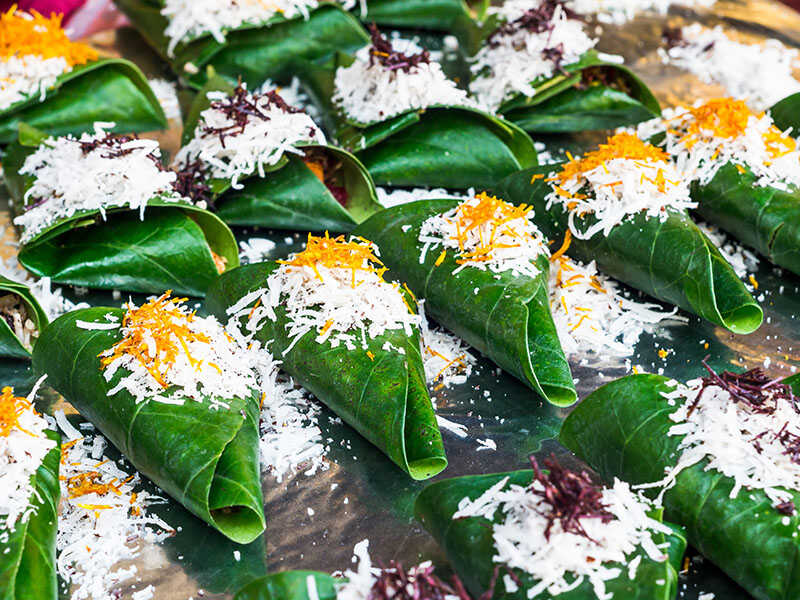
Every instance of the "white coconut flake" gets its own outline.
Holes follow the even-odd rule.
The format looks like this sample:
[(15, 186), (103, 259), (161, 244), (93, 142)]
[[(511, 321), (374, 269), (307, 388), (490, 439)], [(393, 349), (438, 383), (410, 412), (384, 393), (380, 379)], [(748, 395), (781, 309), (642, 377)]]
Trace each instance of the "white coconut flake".
[[(563, 530), (558, 519), (553, 522), (548, 539), (545, 532), (552, 506), (526, 487), (508, 483), (507, 476), (476, 498), (463, 498), (453, 519), (480, 517), (492, 520), (499, 511), (500, 520), (492, 525), (495, 555), (493, 561), (510, 569), (518, 569), (528, 574), (536, 580), (536, 584), (527, 590), (527, 597), (532, 598), (544, 593), (555, 596), (588, 581), (599, 599), (612, 598), (606, 591), (606, 582), (622, 575), (621, 568), (608, 563), (628, 563), (630, 554), (643, 550), (651, 560), (662, 561), (668, 559), (657, 547), (652, 538), (653, 533), (669, 533), (669, 528), (647, 516), (654, 506), (643, 496), (633, 493), (628, 484), (615, 479), (613, 486), (602, 489), (602, 502), (614, 518), (608, 522), (595, 518), (580, 518), (580, 524), (588, 536), (584, 536)], [(532, 484), (534, 489), (544, 491), (542, 483), (537, 480)]]
[(17, 103), (37, 95), (40, 101), (44, 101), (48, 90), (56, 83), (57, 78), (63, 74), (72, 70), (65, 59), (61, 57), (44, 58), (36, 55), (28, 55), (19, 57), (13, 56), (0, 61), (0, 110), (4, 110)]
[(168, 81), (164, 79), (150, 79), (148, 82), (158, 101), (164, 112), (167, 119), (180, 122), (182, 119), (182, 113), (177, 93), (177, 86), (175, 82)]
[(383, 207), (388, 208), (422, 200), (439, 199), (462, 199), (466, 197), (471, 197), (475, 195), (474, 189), (470, 189), (465, 193), (452, 192), (442, 188), (429, 189), (425, 188), (399, 189), (392, 189), (381, 187), (376, 187), (377, 197), (378, 201)]
[(719, 250), (725, 259), (731, 266), (738, 277), (747, 281), (751, 275), (753, 275), (758, 268), (759, 262), (759, 257), (753, 252), (745, 247), (737, 241), (727, 235), (717, 227), (709, 223), (698, 221), (697, 225)]
[(177, 175), (161, 167), (159, 146), (155, 140), (117, 138), (106, 132), (114, 123), (95, 123), (94, 134), (85, 133), (79, 138), (69, 136), (47, 139), (24, 162), (19, 174), (33, 177), (33, 182), (24, 195), (26, 211), (14, 219), (14, 224), (22, 228), (21, 243), (25, 243), (42, 231), (62, 220), (84, 211), (99, 211), (104, 220), (108, 209), (125, 208), (139, 211), (142, 219), (148, 202), (156, 198), (168, 201), (185, 201), (172, 187)]
[[(424, 62), (406, 69), (388, 69), (378, 60), (371, 60), (372, 45), (358, 51), (351, 66), (338, 68), (335, 75), (333, 101), (350, 121), (359, 124), (369, 124), (387, 119), (411, 111), (421, 110), (434, 106), (476, 106), (464, 90), (458, 88), (455, 82), (447, 78), (438, 62)], [(392, 39), (393, 50), (409, 55), (418, 54), (424, 50), (410, 40)]]
[(730, 96), (745, 100), (752, 109), (759, 111), (765, 110), (790, 95), (800, 91), (800, 82), (794, 76), (793, 72), (800, 67), (798, 50), (786, 46), (776, 39), (767, 39), (761, 43), (749, 44), (733, 41), (720, 26), (710, 29), (695, 23), (681, 28), (682, 41), (667, 49), (659, 48), (659, 54), (664, 64), (671, 64), (689, 71), (706, 83), (722, 85)]
[(509, 271), (517, 276), (537, 277), (539, 270), (535, 263), (540, 256), (549, 256), (549, 251), (541, 233), (533, 222), (532, 210), (516, 206), (482, 193), (461, 203), (447, 212), (431, 216), (423, 222), (418, 238), (423, 247), (421, 257), (431, 250), (437, 251), (440, 246), (444, 252), (454, 252), (460, 265), (452, 274), (468, 267), (500, 273)]
[(418, 300), (418, 311), (419, 309), (423, 365), (428, 386), (436, 389), (447, 388), (465, 383), (472, 373), (476, 360), (475, 356), (470, 352), (469, 347), (462, 340), (438, 327), (432, 327), (424, 313), (424, 300)]
[[(536, 0), (509, 0), (499, 7), (490, 9), (490, 13), (498, 16), (505, 23), (475, 55), (471, 69), (473, 77), (469, 90), (479, 103), (495, 112), (507, 99), (519, 94), (529, 98), (536, 96), (538, 85), (559, 72), (557, 63), (547, 56), (548, 50), (557, 49), (564, 51), (559, 64), (566, 66), (576, 62), (598, 42), (584, 32), (584, 24), (580, 19), (570, 18), (563, 4)], [(534, 9), (545, 10), (554, 7), (547, 30), (539, 33), (529, 31), (523, 26), (515, 27), (515, 21), (523, 16), (526, 11)]]
[(670, 7), (674, 5), (702, 8), (708, 8), (714, 4), (716, 0), (574, 0), (570, 0), (568, 6), (580, 14), (585, 15), (594, 15), (598, 22), (605, 24), (623, 25), (641, 13), (652, 12), (663, 15), (667, 14)]
[[(222, 92), (209, 92), (208, 97), (212, 102), (211, 106), (202, 112), (193, 138), (175, 156), (173, 167), (178, 168), (199, 160), (210, 178), (231, 180), (233, 189), (241, 189), (240, 179), (257, 173), (260, 178), (265, 177), (269, 168), (275, 166), (288, 154), (303, 156), (302, 145), (325, 143), (325, 137), (309, 115), (286, 106), (279, 95), (248, 93), (243, 83), (231, 96)], [(245, 124), (237, 123), (230, 113), (234, 106), (248, 106), (248, 116)]]

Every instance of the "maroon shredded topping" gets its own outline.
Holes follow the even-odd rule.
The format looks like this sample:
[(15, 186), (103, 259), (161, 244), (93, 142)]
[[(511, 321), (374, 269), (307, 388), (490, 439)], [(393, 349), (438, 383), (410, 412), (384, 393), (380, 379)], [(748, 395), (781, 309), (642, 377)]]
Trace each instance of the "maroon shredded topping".
[(681, 46), (685, 46), (686, 42), (684, 38), (680, 27), (664, 27), (662, 31), (662, 39), (667, 48), (671, 48)]
[[(552, 510), (542, 514), (548, 521), (544, 534), (548, 541), (551, 529), (556, 520), (560, 523), (562, 530), (591, 539), (581, 525), (580, 518), (598, 518), (604, 523), (610, 522), (614, 517), (602, 502), (601, 488), (592, 482), (588, 474), (584, 471), (578, 473), (567, 470), (552, 456), (544, 461), (544, 466), (550, 471), (544, 475), (535, 457), (531, 455), (530, 459), (534, 472), (534, 480), (529, 489), (532, 494), (540, 497), (551, 506)], [(543, 489), (539, 489), (534, 485), (538, 482)]]
[(416, 567), (407, 571), (400, 563), (391, 560), (387, 566), (382, 568), (368, 596), (368, 600), (443, 600), (448, 596), (456, 596), (461, 600), (472, 600), (457, 576), (453, 577), (454, 586), (447, 584), (434, 574), (434, 569), (431, 565)]
[(192, 161), (187, 161), (176, 171), (177, 175), (176, 181), (172, 184), (174, 188), (181, 196), (189, 198), (195, 202), (204, 201), (209, 207), (213, 207), (213, 194), (210, 186), (208, 182), (208, 177), (204, 163), (199, 158)]
[(800, 464), (800, 436), (788, 431), (788, 423), (787, 421), (775, 436), (775, 439), (779, 441), (784, 448), (783, 454), (789, 457), (790, 460), (796, 464)]
[(390, 71), (395, 71), (400, 70), (407, 72), (421, 64), (426, 64), (430, 63), (430, 55), (428, 51), (424, 50), (420, 53), (409, 55), (394, 50), (391, 42), (384, 36), (381, 33), (376, 25), (373, 23), (369, 25), (369, 30), (371, 38), (370, 61), (371, 66), (377, 62)]
[(781, 514), (788, 516), (793, 516), (796, 510), (795, 505), (791, 500), (786, 502), (780, 503), (773, 507)]

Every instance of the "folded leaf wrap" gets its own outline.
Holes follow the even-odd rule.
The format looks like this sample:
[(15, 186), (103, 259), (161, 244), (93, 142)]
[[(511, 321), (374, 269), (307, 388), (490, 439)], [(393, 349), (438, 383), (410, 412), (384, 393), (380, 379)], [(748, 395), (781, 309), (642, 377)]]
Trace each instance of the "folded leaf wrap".
[[(466, 497), (474, 499), (505, 477), (509, 476), (509, 483), (525, 486), (531, 484), (533, 473), (529, 470), (515, 472), (461, 477), (440, 481), (425, 488), (418, 497), (415, 506), (415, 516), (443, 548), (451, 564), (473, 596), (478, 597), (488, 589), (497, 564), (492, 559), (496, 554), (491, 525), (494, 521), (476, 517), (453, 519), (460, 501)], [(631, 555), (631, 560), (640, 555), (641, 559), (633, 579), (629, 579), (627, 565), (619, 565), (623, 573), (619, 578), (606, 582), (606, 590), (616, 598), (631, 600), (670, 600), (677, 596), (678, 575), (686, 543), (681, 531), (675, 528), (672, 536), (654, 532), (653, 539), (656, 544), (669, 543), (669, 560), (658, 562), (650, 559), (641, 548)], [(534, 579), (519, 570), (513, 571), (522, 581), (517, 591), (506, 591), (503, 576), (505, 572), (501, 564), (493, 599), (525, 600), (545, 600), (551, 598), (562, 600), (593, 600), (597, 598), (590, 583), (585, 581), (575, 589), (557, 596), (543, 593), (529, 599), (526, 590), (534, 585)], [(660, 520), (660, 515), (654, 513), (653, 518)]]
[[(402, 329), (386, 331), (383, 335), (366, 340), (372, 359), (364, 349), (348, 350), (342, 345), (333, 349), (328, 341), (321, 344), (316, 341), (317, 333), (313, 331), (307, 333), (285, 354), (291, 342), (287, 332), (285, 311), (278, 309), (276, 322), (265, 319), (255, 338), (269, 345), (270, 350), (282, 363), (282, 368), (385, 454), (415, 480), (427, 479), (442, 471), (447, 465), (443, 443), (425, 381), (418, 331), (409, 338)], [(227, 320), (226, 310), (247, 294), (265, 286), (267, 278), (278, 268), (278, 264), (269, 262), (243, 266), (224, 274), (210, 289), (206, 301), (206, 307), (222, 321)], [(388, 341), (394, 348), (403, 348), (406, 354), (382, 349)]]
[(56, 442), (56, 446), (47, 454), (34, 476), (34, 492), (30, 498), (33, 511), (27, 521), (17, 523), (14, 532), (8, 532), (8, 540), (0, 543), (0, 600), (58, 600), (58, 588), (56, 561), (57, 512), (60, 495), (60, 485), (58, 476), (61, 453), (60, 437), (55, 431), (47, 431), (47, 437)]
[[(612, 229), (607, 237), (601, 231), (588, 240), (573, 239), (568, 251), (570, 255), (585, 262), (594, 260), (603, 272), (662, 301), (668, 302), (736, 333), (751, 333), (759, 327), (763, 319), (762, 310), (718, 250), (686, 214), (670, 210), (666, 219), (650, 218), (643, 214), (634, 215)], [(568, 228), (568, 213), (559, 202), (548, 209), (546, 198), (552, 188), (541, 178), (531, 183), (533, 175), (547, 176), (560, 168), (558, 164), (520, 172), (507, 178), (496, 187), (496, 192), (512, 203), (531, 205), (535, 212), (535, 222), (545, 235), (554, 240), (561, 240)], [(594, 222), (592, 216), (574, 220), (580, 229)]]
[(33, 367), (36, 373), (48, 375), (47, 383), (61, 394), (120, 450), (137, 469), (197, 516), (235, 542), (248, 543), (257, 538), (265, 528), (261, 491), (258, 447), (259, 391), (253, 390), (249, 398), (222, 398), (230, 409), (211, 410), (207, 398), (200, 402), (188, 400), (181, 405), (150, 401), (139, 403), (125, 389), (109, 397), (108, 393), (126, 372), (123, 368), (109, 381), (105, 380), (98, 355), (110, 348), (122, 338), (119, 330), (88, 330), (77, 327), (77, 321), (106, 322), (108, 313), (122, 321), (125, 312), (118, 308), (95, 307), (71, 312), (57, 319), (45, 331), (34, 348)]
[(435, 265), (441, 253), (441, 248), (433, 247), (427, 253), (424, 261), (420, 262), (422, 244), (418, 239), (421, 226), (428, 217), (448, 211), (459, 204), (459, 200), (426, 200), (391, 208), (372, 217), (357, 228), (355, 233), (375, 242), (381, 250), (381, 259), (396, 277), (406, 282), (415, 294), (425, 299), (425, 312), (553, 404), (570, 405), (577, 399), (569, 367), (562, 350), (550, 311), (548, 285), (549, 263), (545, 256), (537, 260), (538, 277), (516, 276), (508, 271), (499, 274), (469, 267), (452, 274), (459, 266), (452, 251), (448, 251), (440, 265)]
[[(48, 323), (47, 315), (31, 292), (27, 285), (12, 280), (0, 275), (0, 297), (10, 294), (18, 297), (25, 308), (28, 317), (33, 323), (37, 332), (41, 332)], [(31, 355), (30, 350), (24, 346), (7, 321), (0, 314), (0, 356), (22, 359), (29, 359)]]
[[(735, 499), (730, 496), (735, 481), (714, 470), (705, 470), (708, 460), (703, 461), (681, 472), (663, 498), (666, 519), (686, 526), (689, 542), (755, 597), (762, 600), (789, 600), (800, 596), (800, 539), (795, 535), (800, 524), (800, 515), (788, 517), (778, 512), (762, 490), (741, 490)], [(674, 390), (666, 377), (651, 375), (632, 375), (607, 384), (588, 396), (571, 414), (564, 423), (559, 440), (607, 479), (618, 477), (637, 484), (663, 480), (665, 468), (675, 466), (682, 436), (666, 434), (676, 424), (668, 417), (675, 410), (660, 393)], [(795, 503), (800, 502), (800, 492), (791, 491)]]
[(114, 131), (123, 132), (149, 131), (166, 128), (167, 121), (162, 108), (139, 68), (127, 60), (116, 58), (104, 58), (74, 68), (58, 78), (54, 86), (48, 90), (45, 100), (41, 101), (38, 94), (0, 111), (0, 143), (5, 144), (16, 140), (18, 125), (22, 122), (53, 135), (77, 134), (92, 130), (95, 122), (115, 122)]
[[(243, 588), (234, 596), (233, 600), (335, 600), (337, 595), (335, 585), (336, 580), (328, 574), (310, 571), (287, 571), (269, 575), (254, 581)], [(313, 598), (309, 593), (309, 577), (314, 579), (317, 595)]]

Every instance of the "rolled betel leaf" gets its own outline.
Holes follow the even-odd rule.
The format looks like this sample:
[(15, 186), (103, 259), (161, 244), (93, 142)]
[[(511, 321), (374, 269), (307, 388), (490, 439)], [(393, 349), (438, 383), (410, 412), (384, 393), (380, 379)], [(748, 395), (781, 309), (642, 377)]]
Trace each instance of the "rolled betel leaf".
[(337, 63), (327, 68), (309, 69), (303, 76), (309, 92), (325, 114), (326, 126), (334, 131), (339, 143), (360, 158), (378, 185), (443, 187), (449, 189), (464, 189), (490, 186), (511, 173), (536, 164), (537, 160), (533, 142), (525, 132), (512, 124), (482, 111), (454, 81), (448, 79), (437, 62), (432, 61), (428, 52), (409, 40), (396, 39), (390, 42), (372, 25), (372, 42), (353, 57), (339, 56)]
[(532, 2), (509, 2), (488, 11), (501, 21), (499, 27), (489, 35), (473, 60), (471, 68), (473, 78), (468, 88), (478, 101), (528, 132), (564, 132), (609, 129), (646, 120), (660, 114), (659, 104), (647, 86), (631, 71), (621, 64), (621, 57), (599, 54), (594, 49), (597, 40), (587, 35), (585, 21), (560, 0), (539, 0)]
[(60, 494), (59, 474), (60, 454), (60, 437), (34, 409), (32, 403), (35, 391), (26, 398), (14, 396), (12, 387), (4, 387), (0, 396), (0, 600), (25, 600), (30, 599), (57, 600), (56, 550), (57, 512)]
[(231, 318), (238, 322), (244, 332), (269, 348), (286, 372), (383, 452), (414, 479), (426, 479), (442, 471), (447, 464), (442, 440), (426, 385), (420, 349), (419, 316), (414, 309), (414, 299), (395, 282), (385, 281), (375, 245), (362, 239), (319, 237), (310, 234), (306, 248), (285, 261), (250, 264), (225, 274), (210, 289), (206, 301), (207, 308), (221, 319)]
[(19, 262), (29, 271), (57, 282), (89, 287), (160, 293), (166, 288), (201, 297), (210, 283), (224, 270), (239, 265), (238, 252), (233, 234), (219, 218), (179, 194), (175, 187), (177, 176), (162, 165), (157, 141), (110, 135), (105, 124), (96, 124), (94, 134), (48, 138), (39, 132), (21, 129), (20, 140), (9, 148), (4, 159), (5, 181), (14, 201), (15, 223), (20, 233)]
[(335, 585), (337, 580), (327, 574), (313, 571), (286, 571), (269, 575), (255, 580), (244, 587), (235, 594), (233, 600), (336, 600), (337, 594)]
[(213, 317), (198, 318), (182, 299), (173, 299), (167, 293), (140, 306), (128, 302), (123, 309), (99, 307), (74, 311), (55, 320), (40, 337), (33, 354), (34, 371), (48, 375), (48, 384), (61, 394), (85, 417), (93, 423), (141, 472), (190, 511), (236, 543), (250, 543), (265, 529), (260, 482), (258, 446), (258, 421), (261, 393), (251, 354), (236, 343)]
[(759, 600), (789, 600), (800, 595), (800, 538), (796, 535), (800, 521), (796, 509), (800, 500), (800, 420), (793, 388), (756, 369), (743, 374), (725, 372), (718, 374), (708, 367), (709, 376), (682, 384), (657, 375), (632, 375), (607, 384), (588, 396), (565, 421), (559, 440), (607, 478), (619, 477), (659, 492), (667, 519), (686, 526), (690, 543)]
[(238, 2), (234, 0), (115, 0), (116, 5), (122, 10), (145, 39), (170, 65), (176, 74), (185, 78), (190, 85), (199, 88), (206, 82), (206, 66), (213, 66), (217, 73), (234, 83), (240, 78), (253, 89), (269, 79), (282, 80), (293, 77), (293, 60), (299, 59), (315, 61), (327, 58), (338, 52), (352, 52), (367, 42), (366, 32), (355, 17), (343, 9), (339, 3), (320, 0), (279, 0), (275, 2)]
[(690, 195), (690, 187), (665, 152), (628, 133), (621, 133), (610, 138), (596, 150), (562, 164), (524, 171), (507, 178), (497, 187), (497, 191), (513, 202), (533, 206), (537, 225), (549, 239), (571, 238), (570, 255), (584, 262), (595, 261), (601, 271), (660, 300), (668, 302), (737, 333), (750, 333), (759, 327), (763, 318), (762, 310), (718, 250), (689, 217), (687, 210), (696, 206)]
[(668, 600), (677, 597), (678, 574), (686, 544), (682, 531), (661, 521), (661, 510), (618, 478), (608, 487), (595, 484), (585, 472), (569, 471), (553, 459), (545, 460), (546, 472), (540, 469), (536, 459), (532, 458), (533, 470), (453, 478), (435, 483), (420, 492), (415, 505), (415, 515), (443, 548), (450, 562), (473, 596), (522, 600), (589, 600), (615, 598), (630, 600)]
[(62, 15), (53, 14), (47, 19), (34, 10), (29, 13), (16, 9), (16, 5), (0, 16), (0, 144), (10, 143), (16, 138), (18, 123), (24, 122), (53, 135), (76, 134), (91, 130), (95, 121), (113, 121), (117, 131), (148, 131), (167, 127), (164, 112), (140, 70), (132, 62), (114, 58), (99, 58), (98, 54), (90, 45), (71, 41), (61, 26)]
[(14, 281), (0, 275), (0, 356), (23, 359), (30, 358), (31, 350), (42, 329), (48, 324), (47, 314), (36, 299), (27, 285)]
[(675, 162), (684, 180), (691, 183), (692, 198), (697, 204), (697, 213), (766, 257), (777, 265), (800, 275), (800, 152), (796, 139), (776, 126), (769, 115), (752, 111), (744, 101), (722, 98), (665, 111), (664, 119), (640, 124), (640, 135), (658, 140)]
[(357, 229), (356, 233), (378, 243), (384, 263), (420, 297), (425, 299), (425, 312), (553, 404), (570, 405), (577, 399), (569, 367), (561, 347), (549, 307), (549, 251), (528, 207), (513, 205), (498, 198), (482, 193), (466, 200), (425, 200), (395, 207), (373, 216)]
[(179, 191), (197, 202), (206, 201), (227, 224), (252, 225), (281, 229), (348, 232), (359, 222), (382, 208), (377, 202), (374, 186), (364, 166), (351, 153), (326, 144), (324, 135), (310, 116), (286, 103), (276, 90), (249, 93), (243, 83), (234, 88), (222, 84), (224, 91), (210, 91), (207, 86), (198, 95), (190, 114), (197, 117), (187, 123), (188, 140), (175, 157), (173, 166), (178, 172)]

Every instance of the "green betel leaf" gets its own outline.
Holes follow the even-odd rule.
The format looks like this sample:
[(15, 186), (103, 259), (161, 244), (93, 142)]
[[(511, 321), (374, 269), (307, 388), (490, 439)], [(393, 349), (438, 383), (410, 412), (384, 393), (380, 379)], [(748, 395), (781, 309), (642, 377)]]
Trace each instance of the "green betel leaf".
[(5, 144), (16, 140), (19, 123), (24, 123), (52, 135), (77, 134), (92, 130), (95, 122), (115, 122), (113, 131), (126, 132), (149, 131), (166, 128), (167, 121), (162, 108), (144, 76), (137, 66), (127, 60), (114, 58), (106, 58), (83, 65), (77, 66), (71, 71), (60, 76), (43, 101), (38, 95), (19, 102), (0, 112), (0, 143)]
[[(191, 204), (165, 201), (157, 197), (150, 201), (142, 219), (138, 211), (122, 209), (109, 209), (104, 220), (98, 211), (83, 211), (55, 223), (21, 246), (18, 259), (23, 266), (36, 275), (49, 277), (55, 282), (96, 288), (158, 293), (170, 288), (177, 293), (201, 296), (218, 275), (214, 254), (223, 259), (228, 269), (239, 265), (238, 251), (233, 233), (218, 217)], [(24, 209), (24, 194), (32, 182), (17, 173), (27, 157), (36, 149), (16, 143), (9, 147), (5, 157), (5, 180), (19, 215)]]
[[(706, 470), (706, 459), (679, 473), (674, 484), (664, 495), (665, 518), (686, 527), (689, 542), (759, 600), (790, 600), (800, 596), (800, 539), (795, 534), (800, 524), (800, 515), (788, 517), (775, 510), (773, 503), (762, 490), (741, 490), (735, 498), (731, 497), (735, 481), (715, 470)], [(586, 398), (565, 421), (559, 440), (607, 479), (618, 477), (637, 485), (662, 480), (666, 468), (676, 465), (682, 436), (668, 436), (668, 430), (676, 424), (668, 417), (675, 410), (661, 394), (674, 389), (665, 377), (653, 375), (632, 375), (607, 384)], [(790, 489), (795, 503), (800, 502), (800, 493)]]
[[(310, 571), (287, 571), (269, 575), (254, 581), (243, 588), (234, 596), (233, 600), (335, 600), (337, 594), (335, 584), (337, 580), (327, 574)], [(317, 595), (312, 597), (309, 593), (310, 579), (313, 579)]]
[(706, 185), (692, 184), (692, 198), (699, 203), (697, 211), (703, 218), (719, 227), (768, 258), (774, 263), (800, 275), (800, 191), (789, 191), (755, 185), (757, 178), (748, 170), (742, 173), (732, 164), (727, 164), (719, 170), (712, 180)]
[[(447, 465), (443, 443), (426, 385), (420, 352), (419, 331), (408, 337), (402, 329), (390, 330), (379, 336), (367, 340), (368, 349), (349, 350), (342, 345), (335, 348), (328, 342), (318, 343), (316, 331), (308, 332), (286, 353), (291, 341), (287, 329), (285, 310), (278, 310), (276, 322), (265, 319), (256, 336), (259, 341), (269, 344), (270, 351), (282, 362), (282, 368), (416, 480), (427, 479), (441, 472)], [(279, 267), (277, 263), (267, 262), (243, 266), (226, 273), (210, 289), (205, 303), (208, 310), (222, 320), (227, 320), (226, 310), (244, 296), (265, 286), (267, 278)], [(387, 342), (394, 348), (402, 348), (406, 354), (382, 349)]]
[[(509, 484), (528, 486), (532, 480), (532, 470), (515, 472), (461, 477), (440, 481), (425, 488), (418, 497), (415, 506), (415, 516), (443, 548), (451, 564), (473, 596), (478, 597), (487, 591), (497, 564), (492, 560), (496, 553), (491, 527), (500, 517), (496, 516), (494, 521), (484, 518), (472, 517), (453, 520), (459, 503), (464, 497), (474, 500), (505, 477), (509, 476)], [(606, 582), (606, 591), (615, 598), (630, 600), (671, 600), (677, 595), (677, 575), (686, 545), (682, 533), (676, 528), (672, 536), (654, 532), (653, 541), (657, 544), (666, 543), (670, 545), (670, 559), (662, 562), (654, 561), (640, 548), (629, 556), (631, 560), (642, 557), (633, 579), (629, 579), (627, 565), (614, 565), (622, 569), (621, 577)], [(553, 598), (560, 600), (593, 600), (597, 597), (590, 583), (586, 581), (573, 590), (553, 597), (545, 592), (530, 599), (526, 591), (537, 582), (530, 576), (519, 570), (513, 570), (520, 580), (519, 590), (511, 592), (506, 590), (503, 576), (505, 572), (502, 564), (493, 599), (524, 600), (545, 600)], [(651, 517), (661, 520), (658, 514)]]
[[(588, 240), (573, 239), (568, 254), (584, 262), (595, 260), (603, 272), (662, 301), (668, 302), (736, 333), (745, 334), (754, 332), (764, 319), (762, 310), (718, 250), (685, 213), (670, 211), (665, 221), (639, 214), (614, 227), (606, 238), (601, 231)], [(546, 176), (559, 170), (559, 164), (520, 172), (507, 178), (495, 190), (509, 202), (532, 205), (536, 223), (542, 232), (552, 240), (561, 240), (568, 228), (568, 214), (560, 203), (554, 204), (548, 211), (546, 197), (552, 188), (541, 178), (531, 183), (533, 175)], [(579, 229), (584, 229), (594, 218), (590, 216), (583, 219), (576, 219)]]
[(368, 44), (369, 38), (356, 18), (332, 2), (323, 2), (305, 19), (301, 17), (289, 19), (277, 15), (264, 25), (245, 25), (226, 33), (225, 42), (219, 42), (209, 34), (178, 45), (172, 57), (167, 52), (170, 40), (163, 34), (169, 22), (160, 13), (164, 2), (141, 0), (115, 0), (117, 5), (127, 16), (151, 46), (168, 62), (175, 73), (186, 78), (190, 85), (199, 89), (206, 81), (206, 66), (212, 65), (216, 72), (234, 84), (240, 77), (253, 90), (269, 79), (281, 81), (291, 78), (293, 74), (292, 63), (297, 59), (312, 61), (324, 60), (337, 52), (352, 52)]
[[(0, 275), (0, 356), (23, 359), (30, 358), (31, 348), (39, 334), (48, 323), (47, 315), (26, 285)], [(29, 340), (24, 340), (20, 336), (26, 328), (24, 323), (29, 319), (34, 327)], [(19, 331), (21, 323), (23, 331)]]
[(48, 431), (46, 436), (56, 442), (56, 446), (47, 454), (34, 476), (34, 491), (30, 503), (33, 511), (27, 521), (17, 523), (13, 532), (8, 532), (8, 539), (0, 542), (0, 600), (27, 600), (31, 599), (54, 600), (58, 599), (58, 587), (56, 565), (57, 512), (60, 495), (60, 485), (58, 476), (61, 453), (60, 437), (55, 431)]
[(549, 264), (545, 256), (540, 257), (537, 263), (539, 274), (536, 278), (514, 275), (510, 272), (496, 273), (475, 268), (465, 268), (453, 274), (459, 266), (453, 253), (449, 251), (437, 267), (441, 248), (431, 248), (420, 263), (422, 244), (418, 239), (421, 226), (427, 218), (454, 208), (459, 202), (455, 200), (427, 200), (394, 207), (372, 217), (356, 229), (355, 233), (375, 242), (381, 250), (381, 260), (425, 302), (426, 313), (477, 349), (553, 404), (565, 406), (576, 401), (576, 392), (568, 364), (562, 350), (550, 311), (548, 286)]
[(788, 96), (774, 105), (769, 112), (775, 124), (780, 130), (784, 131), (791, 127), (793, 130), (793, 135), (797, 136), (800, 129), (800, 93), (796, 93)]
[(109, 397), (108, 393), (125, 373), (123, 368), (109, 381), (105, 380), (99, 356), (122, 338), (119, 330), (88, 330), (77, 327), (77, 321), (104, 321), (107, 314), (113, 315), (121, 321), (125, 311), (116, 308), (96, 307), (72, 312), (57, 319), (45, 330), (34, 349), (33, 366), (36, 373), (48, 375), (47, 383), (60, 393), (119, 449), (138, 470), (194, 514), (235, 542), (248, 543), (257, 538), (265, 528), (260, 482), (258, 446), (259, 392), (255, 388), (249, 398), (222, 398), (230, 409), (211, 410), (207, 398), (200, 402), (188, 401), (181, 405), (150, 401), (139, 403), (125, 389)]

